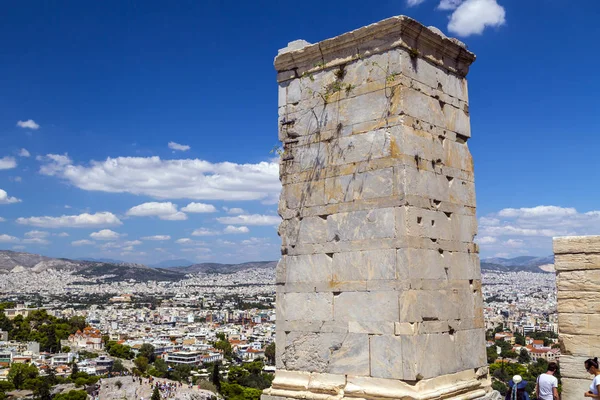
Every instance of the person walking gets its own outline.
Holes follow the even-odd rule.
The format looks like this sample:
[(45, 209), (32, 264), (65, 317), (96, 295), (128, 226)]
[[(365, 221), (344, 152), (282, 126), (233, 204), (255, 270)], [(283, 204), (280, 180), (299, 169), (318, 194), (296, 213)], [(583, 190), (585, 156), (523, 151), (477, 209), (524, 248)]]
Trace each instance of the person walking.
[(536, 386), (536, 398), (542, 400), (559, 400), (558, 391), (558, 379), (554, 375), (558, 369), (558, 365), (554, 362), (550, 362), (545, 373), (539, 375), (537, 379)]
[(505, 397), (505, 400), (530, 400), (528, 393), (526, 391), (527, 381), (524, 381), (520, 375), (515, 375), (509, 382), (509, 389)]
[(585, 360), (584, 364), (586, 371), (594, 376), (594, 378), (590, 386), (590, 390), (584, 393), (584, 397), (588, 397), (593, 398), (600, 399), (600, 371), (597, 356), (596, 358)]

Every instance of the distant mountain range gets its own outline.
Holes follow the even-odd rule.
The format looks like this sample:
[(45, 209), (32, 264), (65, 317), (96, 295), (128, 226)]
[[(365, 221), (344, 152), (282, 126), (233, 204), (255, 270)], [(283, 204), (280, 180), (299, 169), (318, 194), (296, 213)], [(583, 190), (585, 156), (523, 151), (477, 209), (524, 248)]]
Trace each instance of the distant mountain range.
[(481, 267), (482, 271), (502, 271), (506, 272), (515, 271), (542, 272), (552, 272), (553, 268), (542, 267), (554, 264), (554, 256), (541, 257), (525, 256), (519, 256), (521, 257), (509, 258), (489, 258), (481, 260)]
[(163, 261), (150, 267), (142, 264), (131, 263), (110, 259), (79, 259), (75, 260), (64, 258), (53, 258), (29, 253), (6, 250), (0, 250), (0, 275), (27, 271), (37, 273), (50, 269), (64, 271), (90, 278), (108, 275), (112, 275), (107, 281), (131, 280), (140, 281), (174, 281), (182, 279), (188, 274), (203, 273), (218, 273), (227, 274), (250, 269), (274, 269), (277, 263), (276, 261), (249, 262), (240, 264), (230, 264), (208, 263), (194, 264), (190, 261), (183, 259)]

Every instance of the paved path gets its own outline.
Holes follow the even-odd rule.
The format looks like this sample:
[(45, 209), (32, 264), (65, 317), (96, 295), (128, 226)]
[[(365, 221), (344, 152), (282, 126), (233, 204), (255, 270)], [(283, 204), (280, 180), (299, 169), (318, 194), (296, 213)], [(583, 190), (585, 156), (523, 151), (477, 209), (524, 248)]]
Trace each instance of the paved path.
[[(142, 384), (140, 385), (139, 381), (134, 382), (131, 376), (124, 376), (105, 379), (102, 379), (99, 400), (141, 400), (139, 399), (150, 400), (153, 390), (147, 379), (144, 379)], [(209, 399), (215, 394), (209, 391), (197, 389), (197, 386), (190, 390), (186, 384), (181, 387), (178, 387), (169, 399), (184, 400), (200, 400)], [(176, 383), (175, 382), (163, 379), (157, 379), (158, 382)], [(115, 384), (118, 380), (123, 384), (120, 390)], [(167, 399), (167, 397), (162, 398)]]

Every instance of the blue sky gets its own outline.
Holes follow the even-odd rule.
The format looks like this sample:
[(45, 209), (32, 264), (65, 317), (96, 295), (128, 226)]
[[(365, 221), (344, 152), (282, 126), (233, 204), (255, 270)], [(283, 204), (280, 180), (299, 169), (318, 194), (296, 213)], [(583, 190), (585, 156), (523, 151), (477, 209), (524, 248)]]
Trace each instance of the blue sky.
[(550, 255), (553, 235), (599, 233), (600, 221), (598, 198), (600, 132), (597, 71), (600, 4), (594, 0), (577, 0), (577, 7), (560, 0), (528, 1), (502, 0), (404, 0), (380, 2), (311, 0), (298, 3), (279, 1), (234, 2), (230, 1), (61, 2), (57, 7), (41, 1), (5, 5), (0, 20), (0, 88), (0, 218), (0, 248), (69, 257), (106, 257), (150, 263), (168, 258), (224, 262), (273, 259), (279, 256), (279, 239), (276, 234), (277, 169), (269, 152), (277, 143), (277, 86), (272, 62), (277, 50), (296, 38), (316, 42), (394, 15), (405, 14), (463, 40), (478, 57), (469, 74), (472, 139), (468, 142), (474, 157), (482, 256)]

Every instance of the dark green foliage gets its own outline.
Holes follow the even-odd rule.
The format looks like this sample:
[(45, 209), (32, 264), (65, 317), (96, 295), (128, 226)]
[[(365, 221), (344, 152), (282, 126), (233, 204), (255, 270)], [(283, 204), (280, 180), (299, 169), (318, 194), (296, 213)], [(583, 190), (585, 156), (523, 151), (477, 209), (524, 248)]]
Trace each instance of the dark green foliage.
[(271, 343), (265, 347), (265, 356), (269, 364), (274, 365), (275, 363), (275, 359), (276, 349), (275, 342)]
[(8, 381), (12, 383), (16, 389), (22, 389), (26, 387), (26, 380), (35, 380), (38, 376), (38, 369), (34, 365), (28, 364), (15, 364), (17, 363), (11, 365), (9, 373), (7, 377)]
[(133, 359), (134, 354), (130, 347), (125, 345), (120, 344), (114, 341), (108, 341), (106, 344), (106, 351), (113, 357), (125, 359)]
[(247, 388), (237, 384), (230, 384), (223, 381), (221, 392), (226, 399), (231, 400), (259, 400), (263, 391), (251, 388)]
[(508, 391), (508, 389), (507, 385), (502, 382), (498, 381), (494, 381), (492, 384), (492, 389), (497, 390), (503, 396), (505, 396)]
[(213, 366), (213, 368), (211, 376), (211, 381), (215, 386), (220, 393), (221, 390), (221, 383), (220, 376), (219, 372), (220, 362), (216, 362)]
[(155, 361), (156, 357), (155, 353), (155, 349), (153, 345), (146, 343), (144, 343), (140, 348), (138, 355), (141, 356), (145, 357), (148, 361), (148, 362), (152, 363)]
[(147, 358), (141, 355), (134, 360), (134, 363), (138, 370), (144, 375), (148, 367), (149, 363)]
[(155, 387), (151, 397), (151, 400), (161, 400), (161, 396), (158, 387)]
[(263, 363), (260, 361), (255, 361), (253, 362), (244, 364), (239, 367), (231, 367), (228, 376), (228, 383), (261, 390), (270, 387), (273, 377), (271, 374), (262, 373)]
[(531, 360), (531, 358), (528, 351), (527, 350), (523, 348), (520, 352), (518, 358), (518, 362), (522, 364), (526, 364), (530, 362)]
[(87, 400), (88, 396), (87, 397), (87, 392), (82, 390), (72, 390), (67, 393), (62, 393), (54, 397), (54, 400)]
[(115, 359), (112, 367), (111, 372), (119, 373), (124, 372), (127, 370), (120, 359)]

